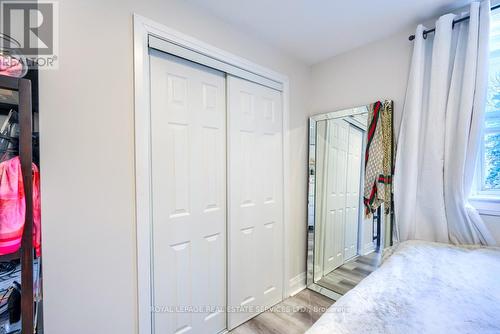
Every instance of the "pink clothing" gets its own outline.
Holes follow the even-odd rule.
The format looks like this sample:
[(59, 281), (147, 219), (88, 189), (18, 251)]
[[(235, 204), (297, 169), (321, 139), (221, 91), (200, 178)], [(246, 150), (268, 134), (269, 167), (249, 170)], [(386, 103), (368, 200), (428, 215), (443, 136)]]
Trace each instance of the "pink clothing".
[(12, 77), (16, 77), (18, 78), (23, 76), (24, 74), (24, 67), (22, 62), (17, 59), (13, 57), (4, 55), (0, 55), (0, 75), (3, 75)]
[[(25, 196), (24, 192), (20, 158), (16, 157), (0, 163), (0, 255), (10, 254), (19, 250), (21, 243), (25, 220)], [(41, 214), (40, 191), (40, 177), (38, 167), (34, 164), (32, 165), (33, 179), (33, 245), (36, 251), (38, 257), (40, 254), (40, 240)]]

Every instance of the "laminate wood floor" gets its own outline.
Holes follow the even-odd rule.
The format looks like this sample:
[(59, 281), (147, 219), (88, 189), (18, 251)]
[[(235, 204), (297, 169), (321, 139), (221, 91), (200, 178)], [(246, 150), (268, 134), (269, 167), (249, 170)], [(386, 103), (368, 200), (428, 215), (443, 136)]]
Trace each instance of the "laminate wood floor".
[(319, 280), (317, 284), (343, 295), (351, 289), (355, 287), (359, 282), (379, 267), (381, 260), (381, 252), (377, 251), (364, 256), (359, 256), (352, 261), (348, 262), (337, 268)]
[(244, 323), (230, 332), (232, 334), (303, 334), (311, 327), (334, 301), (313, 291), (305, 289), (294, 296), (287, 299), (271, 308), (271, 309)]

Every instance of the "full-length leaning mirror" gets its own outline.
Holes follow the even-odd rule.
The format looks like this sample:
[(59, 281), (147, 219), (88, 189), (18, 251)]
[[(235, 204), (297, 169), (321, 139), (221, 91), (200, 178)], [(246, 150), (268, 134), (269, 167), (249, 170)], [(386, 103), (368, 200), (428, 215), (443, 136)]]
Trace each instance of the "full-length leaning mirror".
[(309, 178), (308, 201), (308, 265), (307, 284), (309, 288), (335, 299), (346, 293), (379, 266), (384, 248), (392, 244), (392, 183), (394, 148), (393, 139), (393, 102), (389, 100), (381, 100), (368, 105), (314, 116), (310, 118), (309, 135)]

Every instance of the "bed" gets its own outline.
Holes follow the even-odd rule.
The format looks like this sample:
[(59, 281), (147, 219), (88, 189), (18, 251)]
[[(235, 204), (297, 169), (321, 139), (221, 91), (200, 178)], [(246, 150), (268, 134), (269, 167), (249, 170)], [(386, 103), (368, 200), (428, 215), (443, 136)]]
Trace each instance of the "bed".
[(363, 333), (416, 333), (420, 334), (437, 333), (500, 333), (500, 248), (492, 247), (460, 247), (444, 244), (416, 241), (408, 241), (398, 245), (380, 267), (330, 307), (306, 334)]

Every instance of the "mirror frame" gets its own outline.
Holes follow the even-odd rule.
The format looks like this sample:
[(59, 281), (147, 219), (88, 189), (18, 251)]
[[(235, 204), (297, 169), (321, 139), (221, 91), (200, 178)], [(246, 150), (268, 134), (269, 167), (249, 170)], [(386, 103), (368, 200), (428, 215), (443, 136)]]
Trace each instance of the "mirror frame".
[[(362, 114), (370, 111), (368, 108), (370, 104), (326, 113), (319, 114), (309, 117), (308, 138), (308, 170), (307, 215), (307, 252), (306, 257), (307, 261), (306, 268), (306, 288), (315, 291), (336, 301), (343, 295), (328, 289), (314, 282), (315, 235), (316, 223), (316, 209), (315, 202), (311, 204), (311, 195), (315, 200), (317, 186), (316, 185), (316, 139), (311, 143), (311, 135), (316, 136), (317, 122), (319, 121), (340, 118), (353, 115)], [(391, 211), (390, 216), (390, 245), (392, 245), (393, 222), (394, 222), (393, 214)], [(393, 153), (395, 148), (394, 135), (393, 139), (392, 147)], [(394, 121), (394, 108), (392, 108), (392, 118)], [(309, 186), (314, 182), (314, 187)], [(393, 100), (390, 100), (393, 106)], [(313, 165), (310, 161), (314, 161)]]

